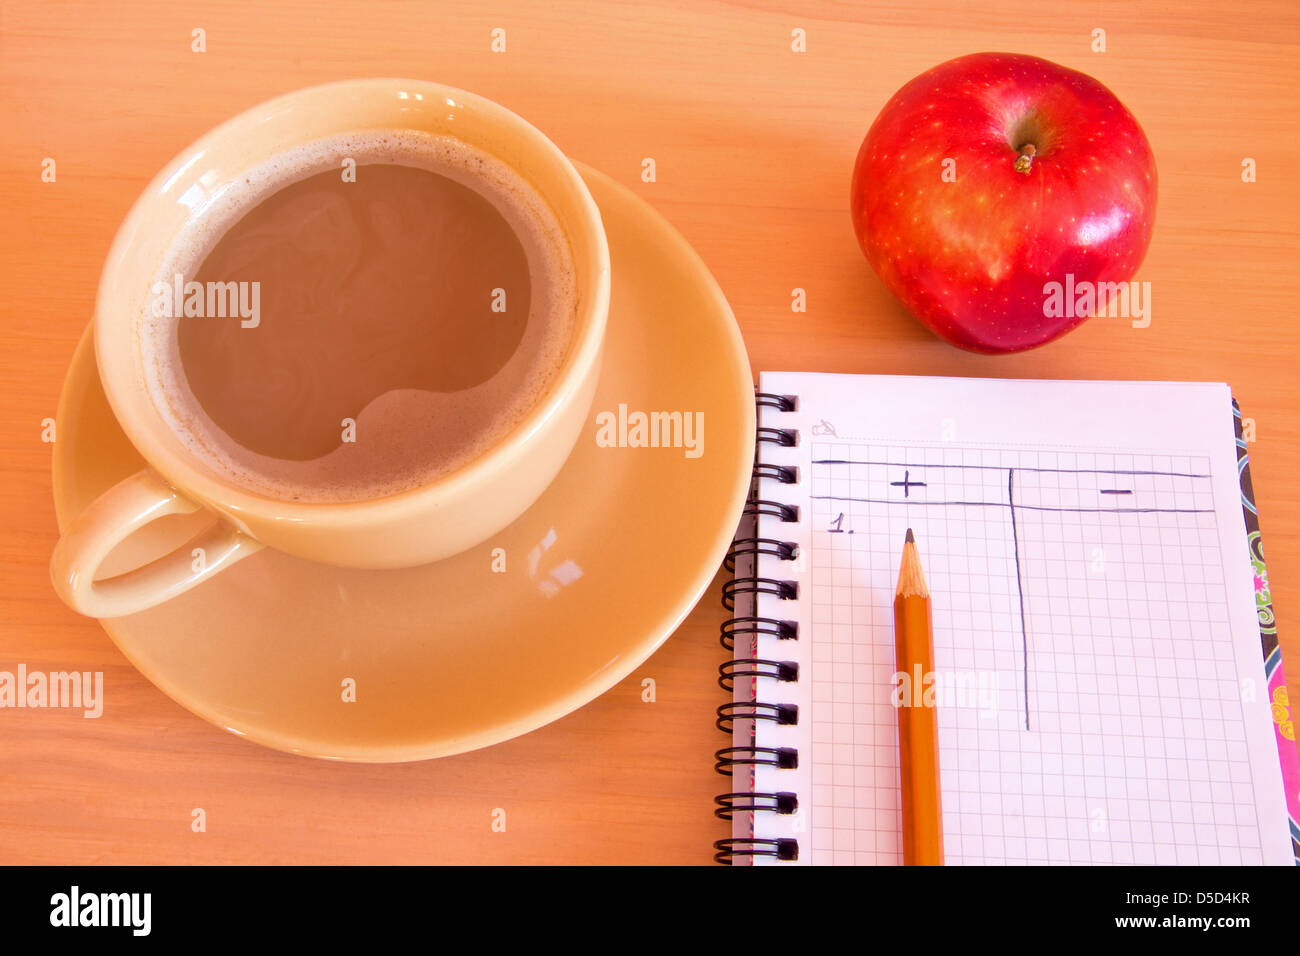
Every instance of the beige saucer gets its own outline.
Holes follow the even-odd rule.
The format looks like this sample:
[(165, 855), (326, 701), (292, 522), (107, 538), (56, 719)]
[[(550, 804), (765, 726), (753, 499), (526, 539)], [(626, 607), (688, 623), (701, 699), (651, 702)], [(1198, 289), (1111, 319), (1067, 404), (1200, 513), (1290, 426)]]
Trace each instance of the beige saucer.
[[(359, 761), (406, 761), (453, 754), (510, 739), (570, 713), (626, 677), (672, 633), (712, 581), (738, 521), (749, 479), (754, 443), (753, 383), (743, 341), (723, 295), (695, 252), (653, 209), (606, 176), (579, 166), (601, 210), (610, 245), (614, 282), (604, 370), (586, 431), (562, 471), (535, 506), (495, 538), (464, 554), (422, 568), (394, 571), (349, 571), (264, 550), (173, 601), (145, 612), (102, 622), (110, 637), (141, 672), (174, 700), (213, 723), (271, 747), (312, 756)], [(98, 379), (89, 330), (77, 349), (61, 394), (53, 469), (55, 502), (60, 528), (111, 485), (143, 465), (109, 410)], [(624, 404), (632, 411), (704, 412), (704, 454), (690, 459), (682, 448), (603, 448), (596, 445), (596, 415)], [(204, 518), (163, 518), (124, 543), (107, 573), (126, 570), (167, 543), (185, 542)], [(493, 572), (494, 549), (504, 549), (505, 573)], [(346, 680), (355, 681), (355, 702), (343, 701)]]

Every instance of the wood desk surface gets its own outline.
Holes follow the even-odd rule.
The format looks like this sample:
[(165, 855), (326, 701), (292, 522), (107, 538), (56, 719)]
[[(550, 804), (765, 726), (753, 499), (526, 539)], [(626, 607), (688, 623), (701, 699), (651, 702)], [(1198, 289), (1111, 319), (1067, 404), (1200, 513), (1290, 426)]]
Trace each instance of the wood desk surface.
[[(135, 673), (96, 623), (71, 613), (52, 594), (46, 565), (57, 536), (42, 420), (52, 416), (72, 349), (91, 314), (98, 275), (115, 229), (141, 188), (172, 156), (216, 123), (283, 91), (340, 78), (383, 75), (429, 78), (479, 92), (524, 115), (569, 152), (642, 194), (694, 244), (732, 301), (754, 368), (1015, 377), (1227, 380), (1258, 429), (1250, 455), (1285, 658), (1300, 674), (1300, 416), (1300, 298), (1295, 266), (1300, 259), (1300, 8), (1288, 0), (1228, 5), (1197, 1), (1148, 12), (1135, 3), (1064, 4), (1005, 0), (974, 13), (964, 2), (804, 3), (793, 13), (774, 2), (520, 3), (222, 3), (0, 3), (0, 7), (0, 262), (5, 304), (0, 333), (0, 668), (104, 670), (110, 705), (99, 721), (65, 710), (0, 710), (0, 863), (581, 862), (706, 863), (725, 826), (710, 813), (722, 780), (713, 773), (720, 609), (714, 590), (657, 654), (617, 689), (555, 724), (489, 750), (407, 766), (341, 765), (285, 755), (245, 742), (192, 716)], [(1140, 118), (1158, 158), (1161, 189), (1154, 242), (1138, 277), (1153, 284), (1151, 327), (1100, 318), (1041, 350), (999, 359), (966, 354), (935, 340), (893, 303), (857, 249), (845, 207), (857, 145), (884, 101), (910, 77), (952, 56), (989, 49), (1032, 53), (1096, 75)], [(657, 679), (657, 703), (640, 702), (642, 677)], [(792, 288), (807, 289), (807, 314), (791, 313)], [(508, 832), (493, 833), (490, 812), (508, 807)], [(642, 158), (656, 159), (657, 182), (640, 181)], [(1258, 182), (1242, 183), (1244, 157), (1257, 160)], [(191, 832), (193, 807), (206, 809), (207, 832)], [(57, 182), (41, 182), (43, 158), (57, 160)], [(491, 30), (506, 29), (506, 53), (491, 52)], [(807, 52), (791, 52), (793, 29), (806, 29)], [(193, 28), (206, 30), (206, 53), (191, 52)], [(1093, 28), (1106, 30), (1106, 53), (1090, 50)]]

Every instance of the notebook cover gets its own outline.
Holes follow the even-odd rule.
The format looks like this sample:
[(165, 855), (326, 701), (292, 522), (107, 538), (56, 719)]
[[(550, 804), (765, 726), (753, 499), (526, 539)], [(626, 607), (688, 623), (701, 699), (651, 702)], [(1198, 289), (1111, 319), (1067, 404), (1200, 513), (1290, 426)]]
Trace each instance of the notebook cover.
[(1239, 404), (1234, 397), (1233, 408), (1237, 458), (1243, 507), (1254, 574), (1255, 594), (1266, 677), (1265, 686), (1270, 701), (1284, 785), (1289, 827), (1296, 864), (1300, 866), (1300, 754), (1297, 750), (1294, 713), (1288, 697), (1260, 532), (1249, 469), (1247, 445), (1243, 435), (1243, 420)]

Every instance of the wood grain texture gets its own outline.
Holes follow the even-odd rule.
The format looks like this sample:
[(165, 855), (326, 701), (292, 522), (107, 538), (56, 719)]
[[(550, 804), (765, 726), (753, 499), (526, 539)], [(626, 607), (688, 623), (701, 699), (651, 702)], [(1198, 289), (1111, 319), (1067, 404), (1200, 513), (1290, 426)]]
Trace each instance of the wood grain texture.
[[(0, 863), (575, 862), (705, 863), (726, 827), (709, 812), (722, 780), (713, 774), (720, 606), (706, 599), (660, 652), (616, 690), (548, 728), (480, 753), (404, 766), (333, 765), (263, 750), (190, 716), (135, 673), (95, 623), (76, 617), (54, 598), (46, 567), (56, 536), (42, 419), (53, 414), (66, 364), (92, 309), (98, 274), (115, 229), (139, 190), (166, 161), (210, 127), (257, 102), (296, 87), (347, 77), (406, 74), (461, 86), (502, 102), (539, 126), (565, 150), (637, 190), (684, 232), (712, 269), (736, 310), (755, 369), (1066, 378), (1210, 379), (1230, 382), (1259, 433), (1250, 453), (1285, 657), (1300, 670), (1300, 490), (1300, 397), (1296, 219), (1300, 211), (1300, 8), (1293, 3), (1072, 4), (1007, 0), (977, 10), (962, 1), (779, 4), (763, 2), (527, 3), (39, 3), (0, 2), (0, 262), (5, 304), (0, 336), (0, 668), (104, 670), (109, 694), (103, 719), (57, 710), (0, 711)], [(994, 359), (959, 352), (928, 335), (890, 299), (856, 248), (845, 202), (855, 150), (876, 112), (901, 83), (947, 57), (988, 49), (1033, 53), (1091, 73), (1113, 89), (1142, 122), (1159, 160), (1160, 192), (1155, 238), (1139, 278), (1153, 283), (1153, 324), (1143, 331), (1103, 318), (1033, 353)], [(657, 703), (640, 702), (640, 678), (657, 679)], [(1242, 157), (1258, 160), (1258, 183), (1240, 181)], [(489, 51), (491, 28), (507, 29), (507, 53)], [(808, 313), (790, 312), (792, 288), (807, 289)], [(57, 183), (40, 182), (42, 158), (57, 159)], [(1107, 53), (1089, 51), (1092, 28), (1107, 30)], [(657, 160), (657, 183), (639, 181), (642, 158)], [(191, 809), (207, 810), (207, 833), (190, 832)], [(792, 28), (807, 30), (807, 53), (790, 52)], [(192, 28), (206, 29), (207, 53), (190, 52)], [(507, 809), (508, 832), (492, 833), (490, 812)]]

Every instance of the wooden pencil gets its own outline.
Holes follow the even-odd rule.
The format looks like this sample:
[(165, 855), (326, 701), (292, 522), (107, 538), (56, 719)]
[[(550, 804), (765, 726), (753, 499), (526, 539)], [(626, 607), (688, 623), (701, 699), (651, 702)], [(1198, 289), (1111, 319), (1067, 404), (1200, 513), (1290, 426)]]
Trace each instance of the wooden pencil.
[(905, 539), (894, 606), (896, 642), (896, 662), (898, 673), (908, 675), (902, 686), (907, 690), (898, 709), (904, 865), (943, 865), (942, 803), (940, 791), (937, 716), (932, 697), (926, 702), (926, 677), (934, 674), (932, 629), (930, 596), (913, 533), (909, 527)]

